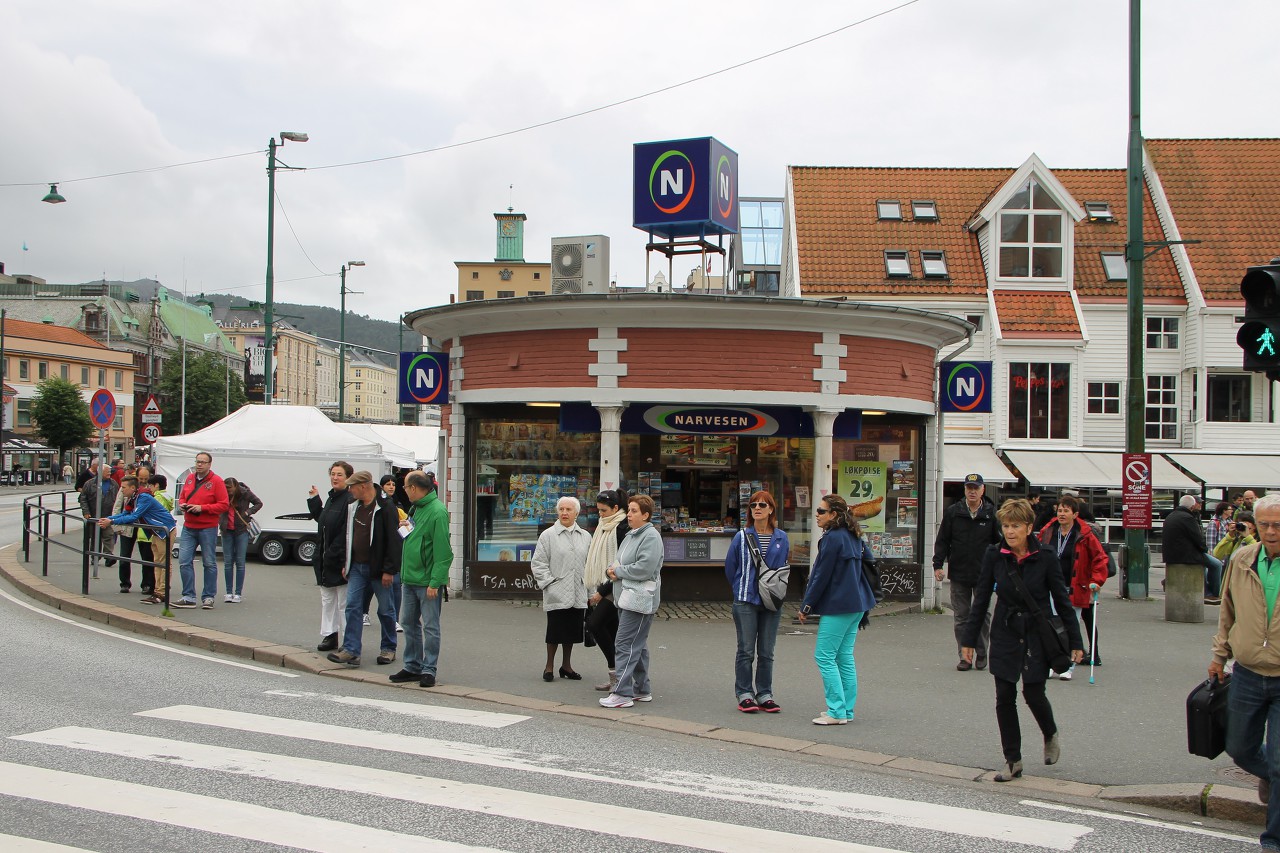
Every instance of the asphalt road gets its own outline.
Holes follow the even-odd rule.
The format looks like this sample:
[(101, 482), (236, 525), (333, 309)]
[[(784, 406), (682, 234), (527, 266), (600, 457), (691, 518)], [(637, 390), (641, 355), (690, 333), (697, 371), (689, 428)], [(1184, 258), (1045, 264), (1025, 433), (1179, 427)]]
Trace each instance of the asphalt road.
[[(0, 644), (6, 650), (0, 708), (0, 850), (44, 850), (28, 840), (96, 851), (427, 850), (777, 850), (1012, 851), (1243, 850), (1254, 844), (1253, 829), (1232, 825), (1196, 826), (1184, 816), (1106, 812), (1094, 801), (1034, 799), (973, 783), (946, 784), (905, 774), (851, 768), (831, 760), (658, 732), (608, 721), (506, 709), (425, 692), (396, 691), (266, 667), (128, 636), (50, 612), (0, 585)], [(14, 541), (17, 524), (11, 502), (0, 495), (0, 543)]]

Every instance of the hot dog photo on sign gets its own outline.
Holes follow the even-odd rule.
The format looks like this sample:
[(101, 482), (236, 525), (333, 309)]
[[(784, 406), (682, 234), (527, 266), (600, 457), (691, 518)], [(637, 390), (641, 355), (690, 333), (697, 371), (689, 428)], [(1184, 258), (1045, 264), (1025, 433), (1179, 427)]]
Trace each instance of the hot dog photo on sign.
[(885, 510), (888, 464), (876, 461), (847, 461), (840, 464), (837, 480), (837, 492), (845, 497), (854, 518), (866, 532), (883, 532), (885, 528)]

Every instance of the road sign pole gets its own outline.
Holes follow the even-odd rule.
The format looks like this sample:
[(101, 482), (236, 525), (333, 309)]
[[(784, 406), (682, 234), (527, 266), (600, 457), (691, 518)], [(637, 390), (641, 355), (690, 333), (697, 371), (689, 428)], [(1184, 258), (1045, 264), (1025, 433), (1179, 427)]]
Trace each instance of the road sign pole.
[[(106, 443), (107, 431), (104, 427), (99, 429), (99, 466), (97, 474), (98, 480), (95, 493), (95, 518), (102, 518), (102, 476), (104, 472), (104, 466), (108, 464), (106, 454)], [(93, 534), (90, 541), (95, 552), (101, 550), (100, 544), (101, 534), (96, 519), (93, 523)], [(90, 560), (93, 566), (93, 577), (97, 580), (97, 568), (98, 558), (95, 554)], [(83, 594), (88, 595), (88, 579), (85, 578)]]

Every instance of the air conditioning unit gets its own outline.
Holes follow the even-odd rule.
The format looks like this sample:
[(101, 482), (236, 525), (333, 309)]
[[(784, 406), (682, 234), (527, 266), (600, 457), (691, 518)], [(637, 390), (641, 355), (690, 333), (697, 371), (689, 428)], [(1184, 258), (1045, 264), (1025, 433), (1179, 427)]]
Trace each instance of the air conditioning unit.
[(553, 238), (551, 254), (552, 294), (577, 293), (607, 293), (609, 286), (609, 237), (601, 235), (590, 236)]

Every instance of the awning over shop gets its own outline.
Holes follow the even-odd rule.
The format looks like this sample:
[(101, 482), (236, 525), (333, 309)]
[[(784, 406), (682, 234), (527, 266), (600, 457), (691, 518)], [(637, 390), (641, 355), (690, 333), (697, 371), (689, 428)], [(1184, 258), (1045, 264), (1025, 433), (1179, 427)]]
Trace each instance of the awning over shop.
[[(1089, 451), (1052, 451), (1006, 450), (1004, 454), (1031, 485), (1042, 487), (1121, 488), (1122, 483), (1122, 456), (1121, 452)], [(1179, 471), (1162, 456), (1153, 453), (1153, 485), (1155, 489), (1199, 492), (1200, 484)]]
[(999, 458), (990, 444), (971, 444), (945, 443), (943, 450), (943, 468), (944, 480), (948, 482), (959, 482), (969, 473), (980, 473), (985, 481), (999, 483), (1014, 482), (1018, 479)]
[(1191, 453), (1176, 452), (1164, 456), (1205, 483), (1206, 487), (1227, 487), (1280, 489), (1280, 456)]

